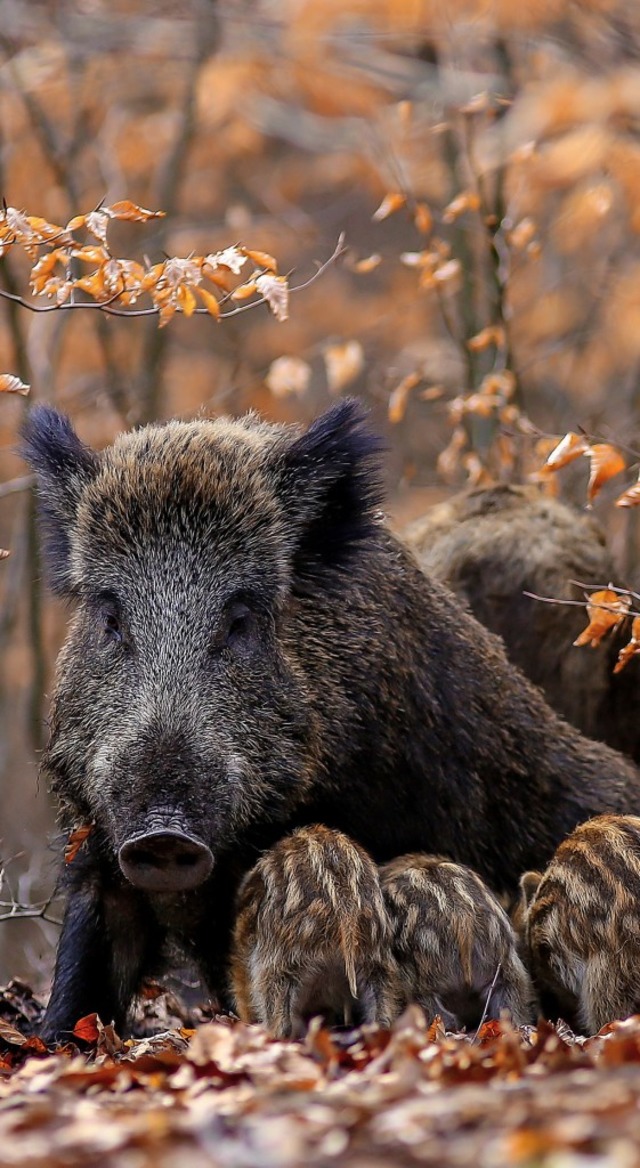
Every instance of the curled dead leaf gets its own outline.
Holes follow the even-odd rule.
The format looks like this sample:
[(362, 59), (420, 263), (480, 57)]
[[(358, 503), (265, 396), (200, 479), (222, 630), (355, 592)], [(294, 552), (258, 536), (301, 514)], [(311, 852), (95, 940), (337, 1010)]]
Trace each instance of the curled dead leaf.
[(477, 211), (480, 207), (480, 198), (476, 191), (463, 191), (454, 198), (445, 208), (442, 215), (442, 219), (444, 223), (448, 224), (452, 223), (462, 215), (468, 211)]
[(597, 647), (603, 637), (622, 622), (628, 613), (631, 606), (631, 597), (625, 593), (620, 594), (610, 589), (604, 589), (589, 594), (587, 606), (588, 625), (573, 643), (575, 647), (588, 644), (592, 647)]
[(517, 250), (522, 250), (533, 241), (536, 234), (537, 228), (536, 224), (533, 219), (526, 217), (521, 220), (507, 235), (507, 240), (512, 247)]
[(415, 370), (404, 377), (391, 393), (388, 405), (388, 418), (391, 424), (398, 424), (403, 419), (411, 392), (422, 380), (422, 375)]
[(258, 275), (255, 281), (257, 290), (267, 303), (273, 314), (278, 321), (282, 322), (288, 320), (288, 299), (289, 291), (286, 277), (269, 274)]
[(609, 444), (599, 444), (591, 445), (584, 453), (591, 459), (590, 476), (588, 486), (588, 499), (590, 504), (602, 488), (611, 478), (626, 469), (626, 464), (624, 458), (616, 448)]
[(353, 261), (348, 264), (350, 270), (358, 274), (367, 274), (377, 268), (382, 261), (382, 257), (378, 253), (374, 253), (369, 256)]
[(166, 216), (166, 212), (161, 210), (153, 211), (142, 207), (128, 200), (121, 200), (103, 208), (102, 209), (108, 216), (115, 219), (138, 222), (142, 222), (157, 218), (162, 218)]
[(293, 356), (281, 356), (273, 361), (267, 373), (265, 380), (268, 387), (275, 397), (302, 396), (307, 390), (311, 375), (311, 368), (307, 362), (300, 358)]
[(637, 616), (633, 619), (631, 631), (631, 639), (619, 652), (616, 664), (613, 670), (614, 674), (619, 673), (635, 655), (640, 654), (640, 616)]
[(637, 482), (623, 492), (615, 501), (615, 505), (619, 507), (632, 507), (640, 504), (640, 473)]
[(258, 250), (242, 248), (244, 253), (254, 264), (257, 268), (265, 268), (273, 273), (277, 272), (277, 262), (275, 258), (268, 253)]
[(556, 471), (567, 465), (582, 455), (588, 453), (589, 445), (585, 436), (572, 432), (568, 432), (548, 456), (542, 471)]
[(458, 425), (454, 429), (450, 440), (446, 447), (439, 453), (436, 464), (438, 472), (446, 481), (450, 482), (454, 481), (459, 471), (461, 463), (461, 453), (466, 448), (468, 440), (464, 427)]
[(338, 393), (358, 376), (364, 365), (364, 354), (361, 343), (356, 340), (350, 340), (345, 342), (329, 346), (324, 350), (324, 357), (328, 387), (332, 393)]
[(97, 1013), (92, 1013), (83, 1017), (77, 1021), (73, 1029), (73, 1035), (85, 1042), (92, 1044), (97, 1043), (100, 1033), (99, 1021)]
[(481, 352), (487, 349), (491, 344), (499, 348), (504, 346), (505, 342), (505, 331), (503, 325), (490, 325), (483, 329), (468, 340), (467, 346), (471, 352)]
[(372, 221), (377, 222), (382, 221), (401, 208), (406, 204), (406, 198), (401, 192), (389, 192), (384, 198), (381, 203), (372, 216)]
[(73, 862), (84, 843), (93, 829), (93, 823), (89, 824), (83, 824), (72, 830), (68, 837), (67, 843), (64, 850), (64, 857), (65, 865)]
[(0, 374), (0, 392), (15, 393), (25, 396), (30, 392), (30, 385), (23, 383), (18, 376), (10, 374)]
[(429, 234), (433, 226), (433, 217), (429, 208), (425, 202), (418, 202), (415, 208), (413, 217), (415, 226), (420, 233), (425, 235)]

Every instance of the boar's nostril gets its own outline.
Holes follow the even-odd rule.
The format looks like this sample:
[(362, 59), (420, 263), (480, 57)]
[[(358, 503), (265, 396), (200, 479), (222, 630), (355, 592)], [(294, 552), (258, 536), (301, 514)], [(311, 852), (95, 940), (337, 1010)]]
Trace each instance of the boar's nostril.
[(164, 829), (138, 836), (126, 841), (120, 849), (118, 858), (121, 870), (130, 882), (142, 889), (161, 892), (180, 891), (195, 888), (206, 880), (213, 868), (213, 856), (208, 846), (198, 839), (175, 830)]

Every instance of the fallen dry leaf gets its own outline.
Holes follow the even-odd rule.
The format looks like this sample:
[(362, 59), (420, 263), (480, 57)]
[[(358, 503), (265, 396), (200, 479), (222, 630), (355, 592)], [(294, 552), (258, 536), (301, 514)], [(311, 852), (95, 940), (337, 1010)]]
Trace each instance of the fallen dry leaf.
[[(391, 1168), (423, 1164), (438, 1168), (475, 1168), (479, 1165), (571, 1163), (577, 1149), (583, 1162), (635, 1165), (640, 1135), (640, 1017), (612, 1023), (591, 1039), (577, 1036), (563, 1023), (514, 1028), (506, 1021), (488, 1021), (475, 1034), (447, 1033), (438, 1017), (428, 1024), (420, 1008), (411, 1006), (388, 1031), (373, 1025), (345, 1033), (327, 1031), (315, 1019), (303, 1041), (274, 1041), (263, 1028), (223, 1017), (193, 1030), (178, 1029), (123, 1042), (92, 1014), (77, 1025), (76, 1036), (90, 1041), (91, 1050), (81, 1055), (73, 1042), (53, 1054), (10, 1024), (0, 1045), (0, 1166), (92, 1168), (97, 1162), (111, 1168), (175, 1168), (176, 1164), (210, 1168), (240, 1163), (245, 1168), (326, 1168), (328, 1163)], [(0, 1018), (6, 994), (0, 990)]]

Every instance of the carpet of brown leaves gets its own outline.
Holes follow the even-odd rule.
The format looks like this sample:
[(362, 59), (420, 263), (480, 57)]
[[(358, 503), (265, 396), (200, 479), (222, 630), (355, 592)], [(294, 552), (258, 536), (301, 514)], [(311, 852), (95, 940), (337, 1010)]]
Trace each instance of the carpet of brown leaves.
[(100, 1164), (101, 1168), (218, 1168), (283, 1168), (340, 1165), (362, 1168), (418, 1164), (480, 1168), (507, 1165), (571, 1167), (611, 1165), (630, 1168), (640, 1163), (640, 1017), (613, 1024), (591, 1039), (578, 1038), (562, 1025), (514, 1029), (508, 1023), (487, 1022), (476, 1036), (445, 1034), (437, 1022), (428, 1028), (419, 1009), (410, 1009), (388, 1033), (372, 1027), (338, 1036), (313, 1025), (304, 1043), (271, 1040), (262, 1028), (223, 1018), (194, 1029), (176, 1028), (151, 1037), (123, 1042), (110, 1027), (95, 1024), (96, 1040), (82, 1053), (76, 1041), (52, 1053), (26, 1033), (39, 1008), (23, 987), (13, 985), (0, 995), (0, 1068), (0, 1165), (36, 1168)]

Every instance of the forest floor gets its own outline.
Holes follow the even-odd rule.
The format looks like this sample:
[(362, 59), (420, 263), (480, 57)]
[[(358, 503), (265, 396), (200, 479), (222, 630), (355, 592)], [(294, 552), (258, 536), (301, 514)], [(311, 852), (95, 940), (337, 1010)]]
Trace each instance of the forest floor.
[[(640, 1163), (640, 1017), (612, 1024), (592, 1039), (578, 1037), (562, 1024), (514, 1029), (506, 1022), (486, 1022), (476, 1035), (445, 1034), (437, 1021), (428, 1028), (420, 1011), (411, 1007), (388, 1032), (374, 1027), (338, 1035), (313, 1025), (304, 1042), (273, 1041), (262, 1028), (220, 1017), (194, 1028), (179, 1026), (148, 1037), (124, 1041), (92, 1015), (77, 1025), (72, 1042), (52, 1052), (29, 1034), (40, 1007), (27, 988), (15, 982), (0, 993), (0, 1164), (28, 1168), (152, 1168), (328, 1168), (332, 1165), (366, 1168), (425, 1165), (441, 1168), (491, 1168), (514, 1164), (526, 1168), (633, 1168)], [(146, 1012), (162, 1017), (161, 1003)]]

